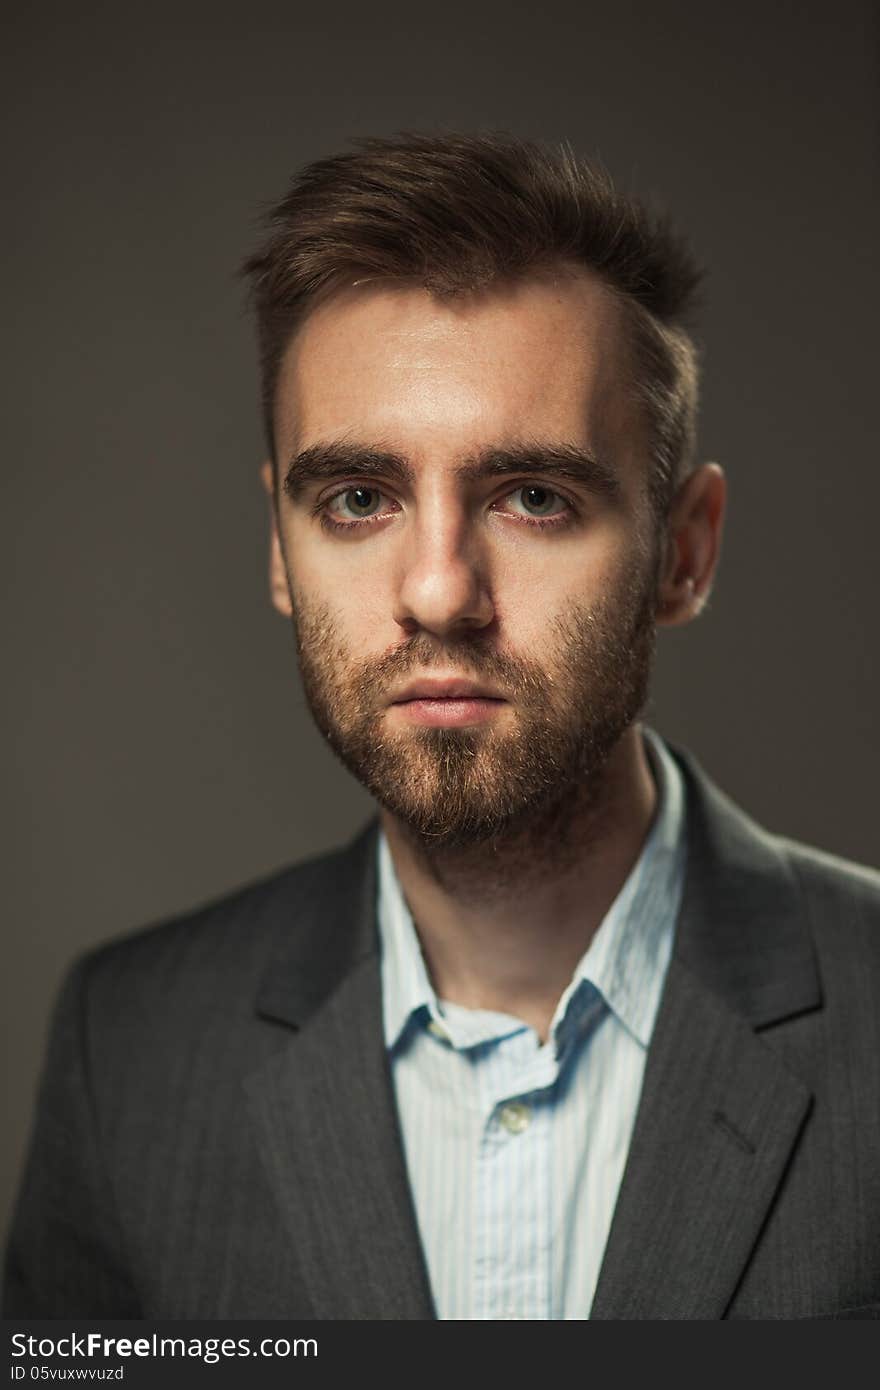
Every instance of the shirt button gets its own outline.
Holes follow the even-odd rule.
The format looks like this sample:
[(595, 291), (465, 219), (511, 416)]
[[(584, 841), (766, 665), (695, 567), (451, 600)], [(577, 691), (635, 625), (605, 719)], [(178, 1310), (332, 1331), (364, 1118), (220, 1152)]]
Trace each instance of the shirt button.
[(522, 1103), (514, 1102), (504, 1105), (499, 1114), (499, 1120), (502, 1126), (511, 1134), (518, 1134), (522, 1132), (528, 1127), (531, 1117), (531, 1111), (529, 1106)]

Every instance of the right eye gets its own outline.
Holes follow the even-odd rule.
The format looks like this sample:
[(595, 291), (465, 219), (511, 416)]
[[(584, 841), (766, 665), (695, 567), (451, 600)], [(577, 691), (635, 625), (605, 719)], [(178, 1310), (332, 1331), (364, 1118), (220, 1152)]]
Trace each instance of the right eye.
[(352, 519), (360, 519), (375, 515), (380, 500), (384, 495), (377, 488), (357, 486), (349, 488), (335, 495), (327, 504), (327, 510), (337, 517)]

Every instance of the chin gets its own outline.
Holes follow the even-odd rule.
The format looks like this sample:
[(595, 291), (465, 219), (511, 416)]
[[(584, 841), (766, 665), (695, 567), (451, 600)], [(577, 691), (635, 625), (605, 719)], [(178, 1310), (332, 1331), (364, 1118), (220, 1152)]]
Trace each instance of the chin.
[(459, 850), (506, 841), (511, 843), (521, 837), (526, 841), (552, 833), (564, 839), (565, 827), (571, 823), (575, 804), (581, 800), (584, 784), (567, 783), (563, 785), (536, 790), (528, 799), (514, 804), (502, 792), (491, 800), (444, 796), (440, 787), (415, 801), (395, 794), (387, 795), (377, 788), (371, 789), (374, 796), (398, 821), (411, 837), (436, 850)]

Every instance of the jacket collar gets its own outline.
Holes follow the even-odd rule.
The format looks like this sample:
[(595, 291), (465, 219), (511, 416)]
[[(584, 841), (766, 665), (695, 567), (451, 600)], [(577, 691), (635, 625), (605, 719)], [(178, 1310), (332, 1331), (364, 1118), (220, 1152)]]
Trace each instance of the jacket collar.
[(376, 814), (344, 847), (289, 870), (279, 879), (267, 910), (273, 918), (276, 945), (257, 993), (256, 1010), (261, 1017), (299, 1028), (317, 1012), (349, 974), (379, 951), (375, 909), (377, 886), (376, 866), (379, 820)]
[(693, 757), (680, 750), (673, 750), (686, 779), (688, 868), (673, 956), (696, 976), (707, 989), (758, 1029), (821, 1005), (821, 986), (802, 893), (780, 843), (750, 818), (710, 781)]

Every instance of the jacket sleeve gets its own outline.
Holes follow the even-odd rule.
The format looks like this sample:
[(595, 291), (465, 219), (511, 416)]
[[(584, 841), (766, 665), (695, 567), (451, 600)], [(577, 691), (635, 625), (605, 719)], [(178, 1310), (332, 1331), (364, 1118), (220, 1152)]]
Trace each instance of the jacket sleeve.
[(12, 1221), (6, 1259), (2, 1311), (5, 1318), (137, 1318), (143, 1316), (126, 1262), (110, 1179), (104, 1166), (92, 1088), (87, 1025), (86, 988), (88, 957), (71, 967), (61, 989), (52, 1018), (48, 1050), (40, 1085), (30, 1147)]

